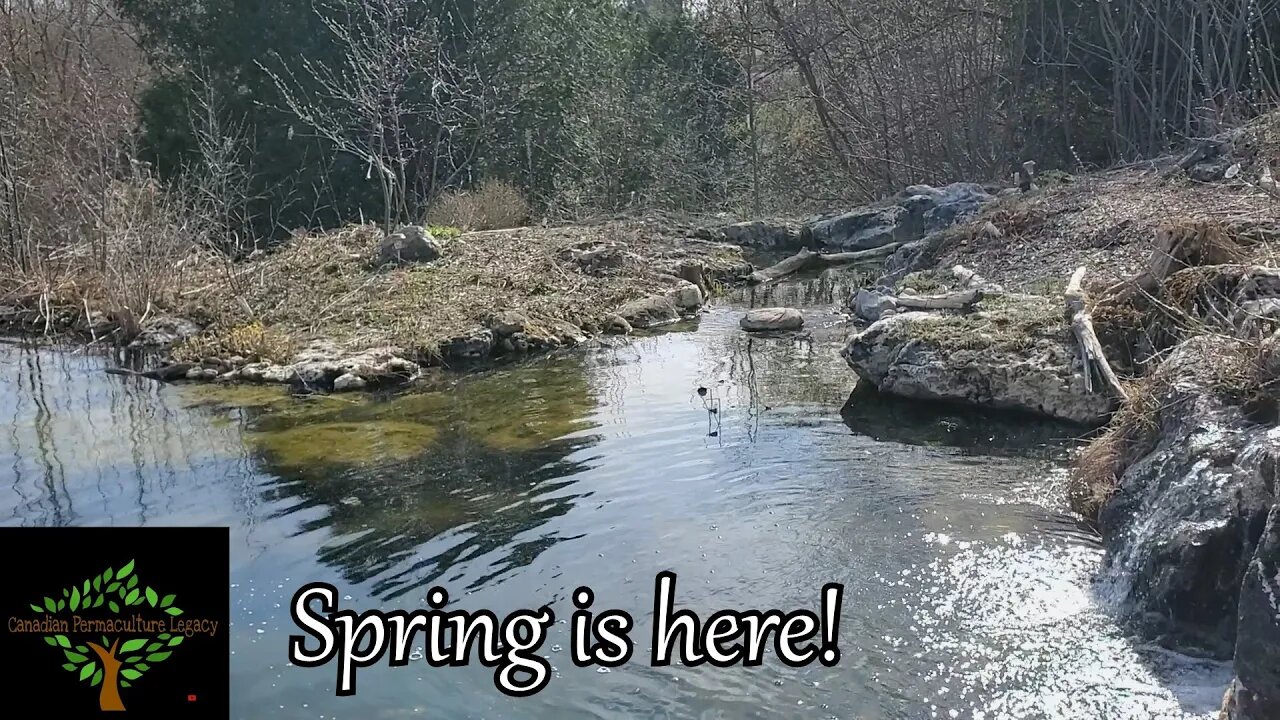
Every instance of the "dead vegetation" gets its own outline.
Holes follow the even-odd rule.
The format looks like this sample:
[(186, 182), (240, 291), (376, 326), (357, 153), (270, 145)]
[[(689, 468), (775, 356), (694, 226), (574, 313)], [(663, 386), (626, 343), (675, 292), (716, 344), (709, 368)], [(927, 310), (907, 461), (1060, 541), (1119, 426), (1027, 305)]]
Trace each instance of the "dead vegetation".
[(233, 364), (266, 362), (273, 363), (286, 363), (293, 357), (298, 348), (293, 338), (276, 328), (268, 328), (257, 320), (245, 325), (219, 328), (214, 332), (198, 335), (185, 341), (173, 348), (172, 358), (179, 363), (197, 363), (206, 358), (241, 359)]
[(1246, 408), (1250, 414), (1256, 416), (1273, 412), (1276, 379), (1275, 342), (1248, 342), (1226, 336), (1205, 334), (1186, 346), (1187, 361), (1173, 366), (1162, 364), (1148, 375), (1124, 383), (1128, 398), (1101, 433), (1082, 449), (1074, 460), (1068, 497), (1074, 510), (1087, 518), (1094, 519), (1117, 488), (1121, 477), (1132, 464), (1154, 449), (1159, 440), (1162, 416), (1174, 411), (1174, 385), (1187, 379), (1184, 374), (1190, 366), (1196, 368), (1197, 380), (1229, 402)]
[(939, 234), (934, 259), (939, 266), (963, 265), (979, 268), (993, 281), (1012, 289), (1028, 290), (1046, 278), (1060, 278), (1073, 267), (1083, 265), (1099, 275), (1098, 282), (1115, 282), (1143, 270), (1155, 246), (1159, 229), (1170, 223), (1208, 223), (1222, 228), (1232, 236), (1247, 238), (1256, 252), (1272, 256), (1273, 241), (1280, 237), (1276, 199), (1241, 177), (1212, 184), (1193, 182), (1183, 175), (1161, 177), (1157, 162), (1086, 176), (1027, 195), (1010, 196), (995, 201), (971, 221)]
[[(1280, 287), (1280, 272), (1258, 264), (1270, 251), (1268, 240), (1227, 221), (1163, 222), (1154, 233), (1155, 248), (1146, 267), (1103, 291), (1091, 308), (1112, 352), (1119, 346), (1131, 361), (1134, 377), (1123, 384), (1128, 398), (1101, 434), (1089, 443), (1076, 458), (1070, 496), (1073, 507), (1085, 517), (1095, 517), (1117, 486), (1126, 468), (1156, 446), (1162, 415), (1174, 409), (1168, 406), (1176, 383), (1193, 379), (1255, 418), (1274, 418), (1278, 337), (1279, 319), (1260, 311), (1259, 299), (1273, 298)], [(1164, 358), (1177, 346), (1186, 357), (1173, 367)]]
[(527, 223), (531, 215), (529, 204), (515, 186), (503, 181), (490, 179), (483, 182), (475, 189), (449, 191), (432, 203), (427, 212), (427, 220), (430, 225), (446, 226), (473, 231), (497, 230), (519, 227)]
[(1015, 352), (1033, 349), (1039, 341), (1047, 337), (1059, 337), (1070, 331), (1059, 300), (1038, 295), (1008, 295), (998, 294), (982, 298), (974, 307), (974, 312), (939, 314), (912, 321), (911, 335), (929, 345), (945, 351), (957, 351), (983, 349)]

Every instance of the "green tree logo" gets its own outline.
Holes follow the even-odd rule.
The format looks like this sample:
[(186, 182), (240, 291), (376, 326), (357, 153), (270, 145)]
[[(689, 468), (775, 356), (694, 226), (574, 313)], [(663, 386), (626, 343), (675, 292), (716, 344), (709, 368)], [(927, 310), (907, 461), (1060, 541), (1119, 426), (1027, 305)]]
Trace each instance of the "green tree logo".
[[(67, 662), (62, 665), (63, 669), (78, 676), (78, 680), (99, 688), (99, 703), (101, 711), (125, 711), (119, 689), (129, 687), (155, 665), (168, 659), (173, 649), (183, 642), (184, 636), (161, 632), (152, 637), (133, 637), (122, 642), (123, 638), (102, 636), (101, 643), (91, 642), (76, 645), (66, 634), (44, 635), (45, 643), (61, 651)], [(120, 615), (130, 607), (146, 605), (160, 610), (170, 616), (180, 616), (183, 611), (174, 605), (175, 595), (169, 594), (162, 597), (152, 587), (140, 585), (132, 560), (118, 569), (108, 568), (97, 576), (62, 590), (60, 600), (45, 596), (41, 603), (29, 604), (33, 611), (55, 617), (67, 611), (74, 613), (90, 610)]]

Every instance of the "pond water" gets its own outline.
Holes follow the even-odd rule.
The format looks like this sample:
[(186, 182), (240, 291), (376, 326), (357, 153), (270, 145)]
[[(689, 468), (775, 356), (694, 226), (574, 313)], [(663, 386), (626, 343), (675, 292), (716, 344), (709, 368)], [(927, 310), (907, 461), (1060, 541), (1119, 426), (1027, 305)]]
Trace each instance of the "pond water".
[[(1090, 583), (1101, 555), (1098, 539), (1062, 507), (1062, 466), (1073, 428), (862, 397), (840, 412), (855, 381), (836, 353), (844, 330), (830, 308), (829, 284), (789, 284), (754, 302), (802, 304), (811, 333), (799, 338), (747, 338), (736, 326), (748, 297), (722, 299), (698, 320), (647, 336), (432, 383), (394, 396), (293, 398), (274, 388), (169, 385), (103, 373), (107, 360), (81, 353), (0, 344), (0, 521), (7, 525), (230, 525), (232, 539), (232, 710), (236, 718), (986, 718), (1122, 719), (1211, 717), (1230, 678), (1229, 668), (1170, 654), (1126, 637)], [(542, 651), (557, 669), (547, 689), (521, 700), (498, 693), (490, 669), (380, 666), (360, 670), (357, 695), (336, 698), (334, 667), (304, 669), (286, 663), (293, 591), (310, 580), (337, 585), (344, 609), (416, 609), (431, 585), (446, 587), (460, 608), (506, 612), (548, 603), (560, 618), (569, 618), (574, 588), (590, 585), (597, 609), (622, 608), (637, 618), (633, 661), (608, 673), (571, 662), (568, 625), (556, 624)], [(838, 666), (790, 668), (770, 654), (761, 668), (647, 667), (655, 574), (677, 572), (676, 604), (705, 616), (718, 609), (818, 609), (822, 585), (845, 584)]]

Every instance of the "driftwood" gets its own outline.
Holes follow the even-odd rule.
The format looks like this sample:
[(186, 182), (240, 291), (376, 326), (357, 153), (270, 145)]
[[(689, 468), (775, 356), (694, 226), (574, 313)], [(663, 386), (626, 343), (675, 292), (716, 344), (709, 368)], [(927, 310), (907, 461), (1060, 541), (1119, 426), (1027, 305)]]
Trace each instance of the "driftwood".
[(141, 377), (166, 382), (185, 378), (188, 371), (195, 366), (190, 363), (177, 363), (149, 370), (141, 371), (124, 368), (108, 368), (104, 371), (110, 374), (128, 376)]
[(888, 257), (901, 247), (902, 243), (892, 243), (881, 247), (862, 251), (824, 254), (803, 249), (796, 254), (770, 267), (754, 272), (750, 277), (750, 284), (764, 284), (774, 282), (784, 277), (803, 271), (815, 270), (838, 266), (875, 262)]
[(952, 269), (952, 275), (959, 283), (961, 287), (968, 288), (977, 288), (983, 290), (985, 294), (1003, 294), (1005, 291), (1003, 287), (989, 281), (972, 270), (962, 265), (955, 265)]
[(1110, 304), (1127, 302), (1137, 294), (1155, 294), (1165, 279), (1174, 272), (1191, 266), (1231, 263), (1239, 260), (1243, 255), (1242, 248), (1218, 225), (1209, 221), (1192, 224), (1175, 223), (1163, 225), (1156, 230), (1156, 247), (1146, 269), (1109, 287), (1102, 293), (1101, 303)]
[(966, 308), (981, 300), (983, 296), (982, 290), (977, 287), (963, 291), (937, 295), (904, 295), (893, 298), (894, 302), (897, 307), (915, 310), (956, 310)]
[(1102, 346), (1093, 327), (1092, 320), (1086, 304), (1086, 298), (1082, 285), (1086, 268), (1082, 265), (1072, 275), (1065, 292), (1066, 310), (1073, 332), (1080, 347), (1087, 391), (1094, 392), (1093, 380), (1095, 371), (1107, 386), (1112, 395), (1124, 402), (1128, 402), (1128, 395), (1107, 360)]

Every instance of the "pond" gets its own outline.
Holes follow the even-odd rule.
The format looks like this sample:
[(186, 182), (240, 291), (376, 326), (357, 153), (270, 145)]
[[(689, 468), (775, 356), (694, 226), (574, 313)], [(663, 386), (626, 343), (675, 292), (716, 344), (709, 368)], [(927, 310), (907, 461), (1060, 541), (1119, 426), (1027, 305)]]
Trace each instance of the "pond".
[[(81, 352), (0, 344), (0, 515), (5, 525), (220, 525), (232, 528), (232, 711), (236, 718), (987, 718), (1210, 718), (1231, 676), (1229, 667), (1178, 656), (1135, 641), (1113, 622), (1108, 601), (1090, 583), (1102, 555), (1098, 538), (1063, 507), (1065, 455), (1078, 429), (858, 395), (842, 413), (855, 380), (837, 354), (844, 331), (827, 282), (793, 282), (753, 301), (802, 306), (811, 331), (802, 337), (747, 337), (736, 327), (749, 296), (723, 297), (698, 320), (639, 337), (466, 375), (437, 378), (408, 392), (378, 396), (291, 397), (278, 388), (169, 385), (103, 373), (108, 360)], [(589, 584), (597, 607), (625, 609), (637, 620), (635, 658), (610, 672), (573, 665), (568, 624), (555, 624), (542, 650), (556, 669), (547, 689), (523, 700), (499, 694), (483, 666), (433, 669), (424, 662), (361, 669), (356, 696), (336, 697), (334, 667), (302, 668), (287, 664), (287, 636), (298, 631), (287, 610), (295, 589), (312, 580), (335, 584), (347, 609), (420, 609), (430, 585), (446, 587), (459, 608), (505, 613), (548, 604), (562, 620), (571, 616), (573, 590)], [(655, 574), (678, 573), (676, 604), (706, 617), (717, 609), (818, 609), (823, 584), (844, 583), (839, 665), (790, 668), (770, 654), (760, 668), (648, 667)]]

